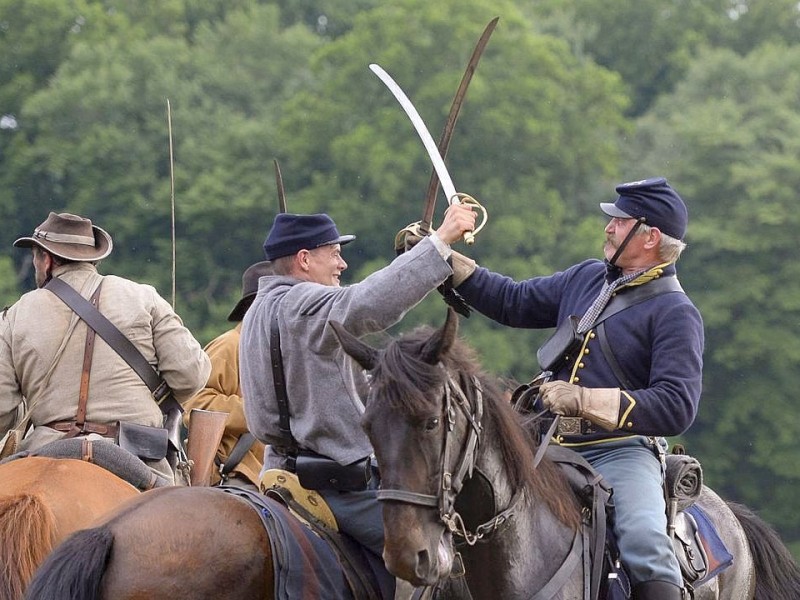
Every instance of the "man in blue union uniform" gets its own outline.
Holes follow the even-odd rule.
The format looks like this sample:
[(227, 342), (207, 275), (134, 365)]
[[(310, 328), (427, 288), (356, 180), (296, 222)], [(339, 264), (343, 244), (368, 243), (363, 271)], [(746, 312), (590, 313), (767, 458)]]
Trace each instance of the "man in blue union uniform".
[[(470, 259), (455, 252), (452, 258), (456, 280), (464, 282), (456, 288), (470, 306), (499, 323), (519, 328), (550, 328), (569, 323), (571, 315), (576, 323), (576, 345), (569, 361), (554, 366), (551, 380), (541, 386), (539, 404), (561, 417), (553, 442), (575, 449), (595, 467), (612, 486), (616, 512), (615, 530), (622, 560), (633, 583), (635, 600), (679, 600), (683, 595), (680, 569), (667, 533), (661, 456), (667, 446), (663, 436), (677, 436), (689, 428), (696, 416), (701, 390), (704, 338), (701, 314), (677, 283), (675, 263), (685, 247), (688, 212), (683, 199), (662, 177), (618, 185), (615, 203), (601, 203), (601, 208), (610, 218), (605, 228), (604, 260), (589, 259), (550, 276), (534, 277), (520, 282), (478, 266)], [(607, 304), (626, 302), (630, 305), (606, 318), (601, 314)]]

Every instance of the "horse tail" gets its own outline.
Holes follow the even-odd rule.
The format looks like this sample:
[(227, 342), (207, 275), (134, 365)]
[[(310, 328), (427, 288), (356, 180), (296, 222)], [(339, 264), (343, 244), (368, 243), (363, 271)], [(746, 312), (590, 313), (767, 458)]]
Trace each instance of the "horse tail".
[(54, 514), (48, 505), (36, 494), (22, 493), (0, 499), (0, 584), (0, 598), (15, 600), (22, 599), (25, 589), (33, 574), (48, 554), (52, 551), (56, 536)]
[(800, 598), (800, 568), (790, 552), (773, 528), (746, 506), (732, 502), (726, 502), (742, 526), (753, 557), (755, 572), (755, 585), (754, 600), (794, 600)]
[(104, 525), (95, 528), (82, 530), (71, 535), (49, 555), (32, 579), (25, 597), (30, 600), (93, 600), (100, 597), (100, 585), (112, 550), (114, 538), (110, 529)]

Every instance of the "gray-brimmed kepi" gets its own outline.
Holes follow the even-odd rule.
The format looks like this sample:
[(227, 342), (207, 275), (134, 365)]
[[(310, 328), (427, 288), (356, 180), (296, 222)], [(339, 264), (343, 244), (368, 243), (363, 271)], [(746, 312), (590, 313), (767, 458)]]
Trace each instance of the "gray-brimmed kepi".
[(92, 224), (90, 219), (68, 213), (58, 213), (50, 212), (48, 218), (36, 228), (31, 236), (18, 238), (14, 243), (14, 247), (29, 248), (35, 245), (40, 247), (54, 255), (69, 261), (97, 261), (106, 257), (111, 253), (113, 246), (112, 238), (106, 231)]

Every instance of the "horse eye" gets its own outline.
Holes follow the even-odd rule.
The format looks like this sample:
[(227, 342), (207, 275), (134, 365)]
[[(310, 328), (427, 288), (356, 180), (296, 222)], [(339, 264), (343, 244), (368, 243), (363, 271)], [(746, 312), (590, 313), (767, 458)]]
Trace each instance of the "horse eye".
[(436, 430), (439, 426), (440, 420), (438, 417), (432, 417), (425, 422), (425, 431), (429, 431), (428, 432)]

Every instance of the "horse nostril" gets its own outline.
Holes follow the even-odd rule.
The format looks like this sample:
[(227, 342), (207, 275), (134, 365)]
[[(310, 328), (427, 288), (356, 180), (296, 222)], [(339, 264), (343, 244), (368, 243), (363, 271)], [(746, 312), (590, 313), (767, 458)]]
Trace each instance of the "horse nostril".
[(422, 550), (417, 553), (417, 558), (415, 568), (415, 575), (420, 579), (424, 580), (429, 576), (431, 567), (430, 555), (428, 550)]

